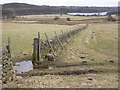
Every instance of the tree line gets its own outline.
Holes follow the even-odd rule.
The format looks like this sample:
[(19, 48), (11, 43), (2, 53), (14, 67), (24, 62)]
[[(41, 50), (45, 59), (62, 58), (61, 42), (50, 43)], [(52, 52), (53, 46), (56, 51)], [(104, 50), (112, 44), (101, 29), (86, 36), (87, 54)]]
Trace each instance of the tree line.
[(9, 17), (7, 18), (11, 17), (14, 18), (16, 14), (17, 16), (20, 15), (31, 15), (46, 14), (60, 14), (75, 13), (77, 12), (81, 13), (85, 13), (100, 12), (107, 12), (109, 13), (114, 12), (118, 12), (118, 8), (116, 7), (87, 7), (71, 6), (48, 6), (44, 5), (40, 6), (27, 4), (23, 3), (10, 3), (6, 4), (3, 4), (2, 7), (2, 16), (5, 17)]

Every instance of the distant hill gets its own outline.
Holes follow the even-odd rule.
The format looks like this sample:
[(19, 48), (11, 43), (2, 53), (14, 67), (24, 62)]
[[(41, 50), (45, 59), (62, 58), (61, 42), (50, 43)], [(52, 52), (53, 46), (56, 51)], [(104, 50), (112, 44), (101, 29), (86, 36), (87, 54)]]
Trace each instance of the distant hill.
[(17, 15), (30, 15), (45, 14), (59, 14), (74, 13), (78, 12), (80, 13), (84, 13), (99, 12), (106, 12), (110, 13), (112, 12), (116, 12), (118, 11), (117, 7), (87, 7), (71, 6), (51, 6), (41, 5), (43, 6), (32, 5), (24, 3), (6, 3), (8, 4), (3, 4), (2, 7), (3, 12), (5, 12), (6, 14), (7, 10), (11, 10), (15, 12), (14, 13)]

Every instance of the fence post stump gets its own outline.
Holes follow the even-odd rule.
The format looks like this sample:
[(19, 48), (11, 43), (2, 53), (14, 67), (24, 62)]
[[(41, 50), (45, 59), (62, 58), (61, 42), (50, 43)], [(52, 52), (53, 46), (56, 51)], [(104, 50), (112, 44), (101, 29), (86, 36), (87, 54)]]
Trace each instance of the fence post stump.
[(41, 43), (42, 45), (40, 38), (40, 32), (38, 32), (38, 38), (34, 38), (33, 51), (33, 64), (36, 65), (42, 62), (41, 53)]
[(40, 36), (40, 32), (38, 32), (38, 59), (40, 62), (41, 58), (41, 48), (40, 50), (41, 46)]
[(38, 45), (39, 39), (38, 38), (34, 38), (34, 42), (33, 46), (34, 44), (33, 51), (33, 64), (36, 65), (39, 59), (39, 51), (38, 53), (39, 49)]

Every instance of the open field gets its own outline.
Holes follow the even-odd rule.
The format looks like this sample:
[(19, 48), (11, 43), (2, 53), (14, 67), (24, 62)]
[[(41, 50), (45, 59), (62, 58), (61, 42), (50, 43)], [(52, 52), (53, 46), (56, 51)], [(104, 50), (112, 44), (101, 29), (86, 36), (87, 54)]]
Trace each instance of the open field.
[[(17, 79), (17, 81), (9, 83), (4, 87), (27, 87), (38, 88), (42, 87), (45, 88), (45, 87), (49, 88), (53, 88), (57, 87), (62, 88), (60, 87), (66, 88), (64, 87), (71, 88), (73, 87), (76, 88), (117, 88), (118, 86), (118, 71), (117, 73), (118, 67), (118, 25), (114, 23), (109, 23), (103, 24), (99, 23), (101, 24), (89, 24), (88, 28), (79, 33), (75, 36), (71, 38), (70, 37), (69, 43), (70, 44), (66, 45), (67, 49), (62, 51), (57, 58), (57, 60), (55, 63), (50, 65), (54, 67), (53, 69), (42, 69), (40, 70), (36, 69), (24, 74), (26, 74), (33, 77), (21, 78), (23, 79)], [(27, 50), (27, 47), (24, 47), (25, 51)], [(34, 35), (35, 37), (36, 35), (37, 31)], [(61, 73), (63, 75), (58, 75)], [(27, 35), (25, 34), (21, 33), (24, 35)], [(68, 27), (69, 26), (65, 27), (68, 28)], [(48, 74), (48, 75), (45, 74), (49, 73)], [(49, 64), (51, 63), (46, 63)], [(59, 74), (56, 73), (58, 72)], [(42, 72), (42, 77), (41, 75)], [(24, 86), (23, 84), (24, 81)]]
[(55, 31), (59, 34), (61, 34), (61, 30), (62, 30), (64, 31), (62, 32), (67, 31), (71, 29), (76, 27), (78, 25), (74, 26), (60, 25), (54, 25), (38, 24), (24, 24), (8, 23), (3, 23), (3, 28), (2, 32), (3, 40), (3, 47), (6, 44), (8, 36), (9, 37), (11, 38), (11, 43), (12, 57), (15, 58), (19, 59), (20, 58), (25, 57), (23, 58), (27, 57), (31, 57), (32, 53), (33, 45), (32, 46), (33, 42), (33, 39), (37, 37), (37, 33), (40, 32), (41, 34), (41, 38), (44, 39), (45, 39), (45, 33), (47, 33), (49, 38), (53, 37), (54, 35), (55, 37), (54, 31)]
[(94, 19), (105, 18), (108, 16), (73, 16), (62, 14), (64, 15), (56, 14), (47, 14), (45, 15), (28, 15), (18, 17), (20, 18), (24, 18), (28, 20), (36, 20), (49, 19), (54, 19), (55, 16), (56, 18), (56, 16), (62, 19), (65, 19), (69, 17), (70, 18), (72, 18), (70, 19), (74, 21), (75, 20), (79, 20), (90, 19)]
[[(66, 48), (65, 50), (62, 50), (56, 58), (56, 61), (52, 62), (44, 62), (42, 63), (40, 68), (39, 69), (35, 69), (26, 73), (18, 74), (19, 75), (24, 77), (22, 78), (17, 78), (16, 82), (11, 82), (7, 84), (3, 85), (3, 87), (16, 87), (39, 88), (43, 87), (43, 88), (47, 87), (48, 88), (54, 88), (56, 87), (63, 88), (67, 87), (68, 88), (117, 88), (118, 86), (118, 25), (116, 22), (112, 22), (106, 21), (106, 16), (99, 16), (101, 17), (91, 16), (89, 17), (69, 16), (71, 19), (71, 21), (65, 21), (68, 16), (64, 15), (60, 16), (60, 15), (42, 15), (34, 16), (31, 15), (27, 16), (23, 16), (19, 19), (12, 22), (3, 23), (3, 47), (6, 43), (8, 35), (9, 36), (11, 37), (11, 43), (12, 57), (14, 61), (22, 60), (31, 59), (33, 46), (33, 38), (37, 37), (37, 32), (40, 32), (43, 39), (45, 39), (45, 37), (44, 33), (48, 33), (49, 38), (54, 36), (54, 31), (58, 31), (57, 32), (59, 35), (62, 31), (60, 30), (67, 31), (74, 28), (78, 26), (77, 24), (84, 23), (89, 23), (88, 28), (84, 30), (72, 37), (68, 39), (69, 43), (70, 44), (64, 44)], [(56, 16), (60, 17), (60, 19), (56, 21), (52, 19)], [(48, 66), (52, 67), (52, 69), (48, 69)], [(32, 24), (27, 24), (30, 22)]]
[[(16, 20), (12, 22), (16, 23), (20, 23), (33, 24), (33, 23), (37, 24), (35, 23), (40, 24), (51, 24), (66, 25), (74, 25), (78, 24), (91, 23), (108, 23), (109, 21), (107, 20), (107, 16), (72, 16), (66, 15), (62, 14), (64, 15), (56, 14), (47, 14), (45, 15), (31, 15), (19, 16), (15, 19)], [(117, 21), (118, 19), (118, 17), (116, 15), (111, 15), (115, 18), (116, 18)], [(56, 17), (59, 19), (55, 20), (55, 18)], [(70, 20), (67, 20), (68, 17)]]
[[(106, 18), (108, 17), (106, 16), (71, 16), (63, 14), (64, 15), (56, 14), (47, 14), (45, 15), (32, 15), (18, 16), (17, 17), (15, 20), (16, 21), (12, 21), (15, 23), (30, 24), (51, 24), (66, 25), (74, 25), (78, 24), (91, 23), (107, 23), (108, 22)], [(55, 20), (55, 18), (56, 17), (59, 19)], [(68, 17), (70, 20), (67, 20)]]
[[(22, 88), (31, 89), (38, 88), (81, 88), (94, 89), (111, 88), (115, 89), (119, 88), (119, 65), (119, 61), (118, 57), (120, 56), (118, 52), (120, 49), (118, 48), (119, 40), (118, 41), (119, 31), (118, 24), (120, 23), (118, 6), (114, 6), (108, 2), (102, 3), (89, 3), (83, 1), (82, 3), (72, 2), (72, 1), (67, 4), (66, 5), (66, 1), (62, 1), (62, 3), (53, 2), (49, 2), (45, 1), (43, 6), (41, 1), (39, 2), (34, 2), (34, 4), (27, 4), (28, 2), (27, 0), (22, 3), (22, 0), (14, 3), (8, 2), (10, 3), (4, 2), (0, 6), (2, 6), (2, 12), (0, 18), (2, 25), (2, 52), (1, 59), (2, 59), (0, 67), (1, 72), (1, 77), (0, 82), (2, 88), (14, 90)], [(90, 5), (86, 6), (84, 4), (85, 2)]]

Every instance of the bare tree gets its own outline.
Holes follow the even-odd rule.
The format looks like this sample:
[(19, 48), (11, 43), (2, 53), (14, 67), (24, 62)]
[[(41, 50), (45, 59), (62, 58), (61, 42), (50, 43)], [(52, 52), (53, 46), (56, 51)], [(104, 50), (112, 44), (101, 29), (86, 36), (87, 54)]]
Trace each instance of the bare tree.
[(15, 11), (12, 9), (5, 9), (7, 10), (2, 10), (2, 17), (7, 19), (12, 18), (13, 20), (16, 16)]

